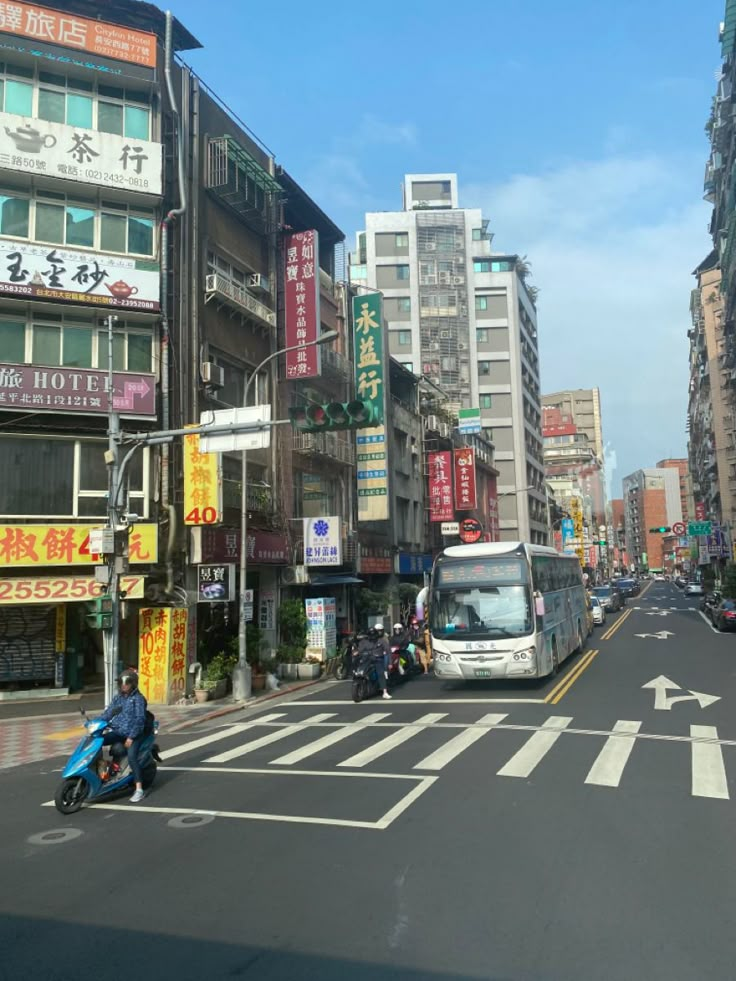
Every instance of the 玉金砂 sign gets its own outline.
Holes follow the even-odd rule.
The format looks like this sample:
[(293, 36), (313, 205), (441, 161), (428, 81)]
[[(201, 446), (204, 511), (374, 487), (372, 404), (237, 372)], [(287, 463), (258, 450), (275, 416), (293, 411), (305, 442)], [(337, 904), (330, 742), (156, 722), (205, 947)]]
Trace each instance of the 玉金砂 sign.
[[(0, 365), (0, 409), (29, 409), (33, 411), (52, 411), (65, 414), (72, 412), (99, 414), (108, 412), (107, 372), (80, 368), (54, 367), (7, 363)], [(124, 416), (156, 417), (155, 389), (156, 379), (154, 374), (135, 374), (113, 372), (113, 408)]]
[[(60, 576), (56, 577), (4, 578), (0, 580), (0, 605), (55, 604), (90, 601), (103, 594), (103, 586), (92, 577), (86, 576), (74, 577)], [(140, 576), (123, 576), (120, 580), (120, 590), (128, 600), (144, 598), (144, 578)]]
[(476, 479), (474, 450), (470, 448), (454, 449), (454, 474), (455, 506), (457, 510), (474, 510), (477, 506)]
[(0, 112), (0, 166), (7, 170), (71, 180), (75, 182), (120, 188), (160, 196), (162, 189), (162, 145), (146, 140), (133, 139), (92, 129), (87, 130), (65, 124)]
[(450, 451), (439, 451), (428, 454), (429, 472), (429, 489), (430, 521), (435, 522), (453, 521), (454, 515), (452, 477), (452, 455)]
[(187, 622), (188, 614), (185, 608), (143, 608), (139, 614), (139, 658), (138, 669), (140, 689), (145, 698), (152, 704), (172, 704), (185, 695), (185, 685), (187, 649)]
[[(100, 560), (90, 549), (90, 532), (101, 525), (89, 524), (10, 524), (0, 525), (0, 567), (37, 567), (94, 564)], [(128, 539), (128, 561), (132, 564), (152, 564), (158, 561), (158, 526), (154, 523), (131, 524)]]
[(198, 433), (184, 436), (184, 525), (212, 525), (222, 521), (222, 498), (221, 455), (217, 453), (202, 453), (200, 449), (200, 437)]
[(304, 531), (304, 550), (305, 566), (341, 566), (342, 559), (341, 519), (337, 516), (327, 516), (329, 517), (307, 518), (303, 519)]
[(288, 235), (284, 242), (284, 271), (285, 340), (287, 348), (297, 348), (286, 353), (286, 373), (288, 378), (306, 378), (319, 376), (321, 368), (320, 346), (312, 344), (317, 338), (320, 327), (319, 258), (318, 234), (314, 229)]
[(156, 312), (160, 309), (160, 271), (157, 262), (120, 255), (111, 255), (93, 252), (80, 252), (57, 246), (46, 246), (20, 241), (4, 240), (0, 249), (0, 294), (18, 298), (37, 298), (47, 300), (59, 300), (81, 304)]
[(0, 4), (0, 32), (13, 34), (40, 42), (45, 42), (81, 51), (86, 51), (99, 56), (156, 68), (156, 38), (153, 34), (118, 25), (79, 16), (67, 11), (51, 9), (19, 0), (9, 0)]

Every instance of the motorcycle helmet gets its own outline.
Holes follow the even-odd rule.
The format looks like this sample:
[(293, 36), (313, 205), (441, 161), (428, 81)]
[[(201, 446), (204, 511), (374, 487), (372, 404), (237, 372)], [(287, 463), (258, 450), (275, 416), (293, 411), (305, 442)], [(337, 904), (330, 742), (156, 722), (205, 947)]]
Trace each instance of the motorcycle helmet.
[(372, 627), (367, 630), (367, 636), (370, 641), (375, 641), (378, 636), (377, 630)]
[(129, 685), (133, 691), (138, 688), (138, 674), (134, 671), (130, 669), (126, 669), (120, 676), (119, 681), (120, 686)]
[(385, 630), (384, 626), (382, 622), (377, 622), (374, 628), (376, 632), (380, 635), (382, 635), (383, 634)]

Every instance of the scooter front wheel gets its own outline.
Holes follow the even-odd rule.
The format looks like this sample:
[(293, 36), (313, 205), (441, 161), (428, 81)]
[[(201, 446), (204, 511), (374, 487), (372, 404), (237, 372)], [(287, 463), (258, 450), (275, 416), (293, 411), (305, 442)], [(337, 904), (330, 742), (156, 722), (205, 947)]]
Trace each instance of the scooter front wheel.
[(368, 691), (368, 685), (367, 680), (363, 678), (355, 679), (352, 686), (352, 697), (354, 702), (358, 703), (362, 701), (367, 697)]
[(83, 777), (67, 778), (61, 783), (57, 789), (54, 800), (57, 810), (63, 814), (69, 814), (77, 812), (81, 808), (89, 793), (89, 785)]

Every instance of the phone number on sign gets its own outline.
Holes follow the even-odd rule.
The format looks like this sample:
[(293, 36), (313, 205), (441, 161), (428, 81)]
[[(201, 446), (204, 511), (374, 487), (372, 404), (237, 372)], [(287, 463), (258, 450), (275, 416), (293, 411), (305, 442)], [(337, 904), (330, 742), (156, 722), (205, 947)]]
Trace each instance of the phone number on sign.
[[(102, 585), (91, 577), (50, 577), (29, 579), (0, 579), (0, 605), (6, 605), (36, 603), (58, 603), (93, 600), (102, 593)], [(144, 577), (128, 576), (121, 578), (120, 591), (125, 593), (125, 598), (130, 599), (143, 598)]]

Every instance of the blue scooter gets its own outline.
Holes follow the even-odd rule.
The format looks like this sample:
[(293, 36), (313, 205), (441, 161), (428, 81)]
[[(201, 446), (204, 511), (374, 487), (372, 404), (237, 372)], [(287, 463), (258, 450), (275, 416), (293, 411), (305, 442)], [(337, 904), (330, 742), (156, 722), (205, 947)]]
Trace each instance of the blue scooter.
[[(103, 718), (88, 719), (85, 711), (82, 707), (81, 712), (87, 732), (75, 750), (62, 773), (62, 781), (55, 794), (55, 806), (63, 814), (70, 814), (79, 810), (83, 805), (130, 789), (134, 781), (126, 760), (120, 762), (125, 752), (121, 742), (119, 750), (115, 744), (111, 748), (111, 759), (106, 759), (103, 752), (103, 735), (111, 723)], [(155, 741), (159, 724), (147, 710), (144, 733), (138, 748), (144, 790), (148, 789), (154, 781), (157, 770), (157, 761), (161, 760), (158, 747)]]

